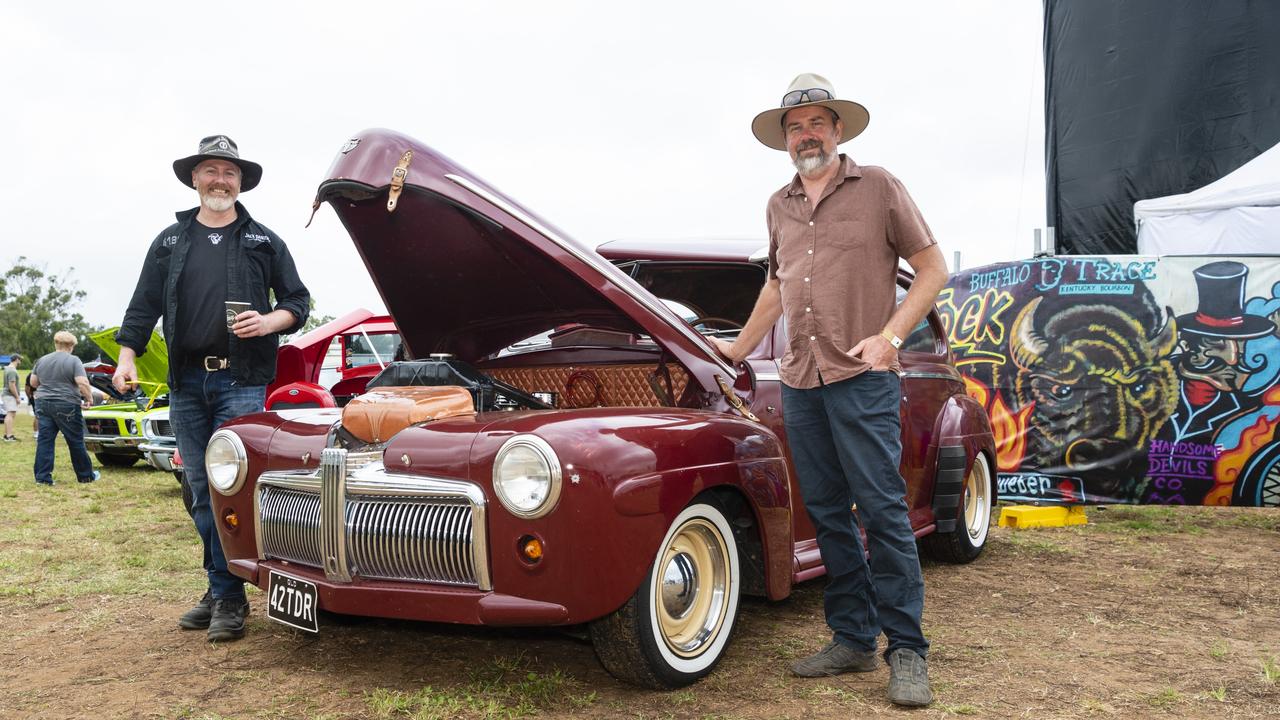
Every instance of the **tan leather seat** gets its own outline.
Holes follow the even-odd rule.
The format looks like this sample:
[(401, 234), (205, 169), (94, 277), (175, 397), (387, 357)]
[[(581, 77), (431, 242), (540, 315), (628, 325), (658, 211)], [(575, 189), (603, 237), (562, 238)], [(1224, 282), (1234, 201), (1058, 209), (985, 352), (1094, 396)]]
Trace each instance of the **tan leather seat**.
[(352, 399), (344, 408), (342, 414), (342, 426), (354, 436), (366, 442), (383, 442), (410, 425), (451, 417), (474, 414), (475, 410), (471, 394), (466, 389), (455, 386), (394, 386), (376, 388)]

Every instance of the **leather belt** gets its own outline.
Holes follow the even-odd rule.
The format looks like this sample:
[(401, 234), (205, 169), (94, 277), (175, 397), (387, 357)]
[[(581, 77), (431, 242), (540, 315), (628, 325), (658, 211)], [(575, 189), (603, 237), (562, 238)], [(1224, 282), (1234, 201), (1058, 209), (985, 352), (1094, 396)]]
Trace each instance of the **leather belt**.
[(214, 356), (204, 356), (202, 364), (205, 371), (212, 372), (230, 368), (229, 358)]

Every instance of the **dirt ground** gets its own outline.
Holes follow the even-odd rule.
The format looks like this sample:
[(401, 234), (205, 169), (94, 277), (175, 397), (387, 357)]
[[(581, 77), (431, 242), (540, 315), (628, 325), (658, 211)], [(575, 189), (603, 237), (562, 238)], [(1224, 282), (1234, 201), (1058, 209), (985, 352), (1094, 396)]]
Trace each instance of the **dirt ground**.
[[(0, 648), (0, 718), (176, 717), (252, 717), (325, 718), (492, 716), (679, 718), (778, 718), (905, 717), (884, 699), (887, 671), (806, 681), (788, 676), (787, 663), (825, 643), (821, 579), (801, 585), (784, 603), (745, 600), (728, 656), (712, 676), (686, 690), (662, 694), (621, 685), (603, 670), (582, 635), (559, 631), (508, 631), (377, 620), (350, 625), (326, 625), (314, 638), (267, 621), (262, 593), (253, 594), (248, 637), (219, 647), (205, 643), (202, 633), (180, 631), (174, 621), (189, 603), (89, 597), (60, 605), (34, 605), (17, 597), (0, 598), (6, 642)], [(1280, 717), (1280, 537), (1274, 509), (1187, 509), (1169, 519), (1113, 508), (1090, 510), (1088, 526), (1048, 530), (995, 530), (985, 554), (972, 565), (955, 567), (926, 562), (927, 604), (925, 624), (932, 643), (930, 663), (937, 700), (932, 708), (909, 712), (920, 717)]]

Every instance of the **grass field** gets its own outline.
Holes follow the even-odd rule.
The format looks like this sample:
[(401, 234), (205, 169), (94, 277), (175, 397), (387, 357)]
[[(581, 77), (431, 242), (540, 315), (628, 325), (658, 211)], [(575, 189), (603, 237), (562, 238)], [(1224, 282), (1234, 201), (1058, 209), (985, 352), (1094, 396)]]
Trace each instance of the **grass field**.
[(0, 530), (0, 596), (27, 596), (42, 602), (63, 602), (87, 595), (140, 595), (169, 598), (202, 593), (201, 579), (190, 571), (199, 564), (200, 546), (181, 503), (181, 491), (172, 474), (155, 471), (140, 463), (132, 469), (103, 468), (100, 482), (84, 484), (76, 482), (64, 440), (57, 438), (53, 488), (34, 484), (33, 465), (35, 441), (30, 430), (31, 416), (19, 416), (19, 442), (0, 444), (0, 514), (5, 520)]

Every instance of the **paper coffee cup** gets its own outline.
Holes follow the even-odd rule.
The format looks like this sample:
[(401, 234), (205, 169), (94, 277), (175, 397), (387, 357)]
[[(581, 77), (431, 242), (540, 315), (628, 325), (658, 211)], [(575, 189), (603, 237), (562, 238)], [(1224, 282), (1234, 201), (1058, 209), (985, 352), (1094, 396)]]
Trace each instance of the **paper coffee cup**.
[(252, 309), (251, 304), (247, 302), (231, 301), (225, 301), (226, 317), (226, 321), (227, 329), (230, 330), (236, 321), (236, 316)]

